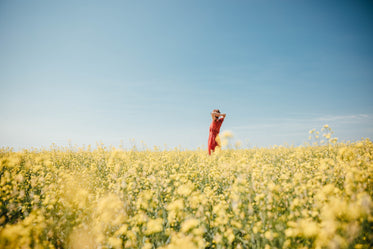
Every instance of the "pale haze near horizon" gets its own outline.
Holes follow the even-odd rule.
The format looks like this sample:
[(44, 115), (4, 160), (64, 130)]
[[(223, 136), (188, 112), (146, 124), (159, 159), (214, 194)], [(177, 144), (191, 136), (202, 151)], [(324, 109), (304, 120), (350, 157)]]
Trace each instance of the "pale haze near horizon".
[(37, 1), (1, 1), (0, 7), (0, 146), (10, 146), (17, 149), (42, 146), (76, 144), (80, 146), (101, 142), (107, 145), (130, 147), (134, 144), (141, 145), (142, 141), (151, 149), (153, 145), (169, 148), (178, 147), (189, 149), (207, 148), (208, 129), (211, 122), (210, 112), (217, 108), (228, 115), (220, 131), (231, 130), (235, 140), (240, 140), (244, 147), (280, 145), (285, 144), (300, 145), (308, 141), (308, 131), (329, 124), (339, 141), (356, 140), (373, 137), (373, 69), (373, 4), (369, 1), (251, 1)]

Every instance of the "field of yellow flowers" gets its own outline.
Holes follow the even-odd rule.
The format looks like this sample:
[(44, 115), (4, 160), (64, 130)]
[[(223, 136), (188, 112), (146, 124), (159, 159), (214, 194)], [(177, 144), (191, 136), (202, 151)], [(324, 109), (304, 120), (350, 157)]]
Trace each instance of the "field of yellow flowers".
[(9, 148), (0, 149), (0, 248), (161, 248), (165, 249), (222, 248), (373, 248), (373, 144), (369, 139), (348, 143), (338, 143), (325, 135), (329, 142), (322, 144), (296, 147), (276, 146), (271, 148), (223, 149), (210, 156), (203, 150), (130, 150), (101, 146), (96, 149), (52, 146), (48, 149), (30, 149), (16, 152)]

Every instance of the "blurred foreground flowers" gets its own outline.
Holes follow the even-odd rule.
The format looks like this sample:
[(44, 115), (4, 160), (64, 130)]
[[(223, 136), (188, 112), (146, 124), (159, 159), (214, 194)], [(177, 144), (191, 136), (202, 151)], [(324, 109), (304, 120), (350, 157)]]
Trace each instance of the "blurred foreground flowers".
[[(19, 152), (4, 148), (0, 152), (1, 193), (0, 214), (0, 248), (189, 248), (371, 248), (373, 239), (373, 144), (369, 139), (351, 143), (339, 143), (328, 135), (324, 137), (331, 142), (312, 146), (241, 149), (225, 149), (209, 157), (205, 151), (142, 151), (109, 149), (102, 146), (95, 150), (79, 148), (52, 148), (48, 150), (26, 150)], [(231, 133), (226, 133), (221, 138), (232, 138)], [(315, 135), (315, 130), (309, 133)]]

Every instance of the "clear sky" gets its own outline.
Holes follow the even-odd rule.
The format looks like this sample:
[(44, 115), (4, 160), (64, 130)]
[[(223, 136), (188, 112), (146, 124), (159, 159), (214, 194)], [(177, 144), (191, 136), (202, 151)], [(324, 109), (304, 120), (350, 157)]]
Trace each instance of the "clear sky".
[(246, 147), (288, 144), (300, 145), (308, 141), (308, 130), (329, 124), (340, 141), (373, 138), (373, 1), (237, 0), (233, 1), (207, 0), (75, 1), (19, 1), (1, 0), (0, 5), (0, 146), (11, 146), (16, 149), (33, 146), (65, 145), (69, 143), (80, 145), (96, 144), (96, 142), (117, 146), (122, 142), (125, 147), (144, 141), (150, 148), (154, 145), (171, 148), (178, 146), (188, 149), (207, 147), (208, 129), (211, 122), (210, 112), (216, 108), (228, 114), (221, 131), (230, 130)]

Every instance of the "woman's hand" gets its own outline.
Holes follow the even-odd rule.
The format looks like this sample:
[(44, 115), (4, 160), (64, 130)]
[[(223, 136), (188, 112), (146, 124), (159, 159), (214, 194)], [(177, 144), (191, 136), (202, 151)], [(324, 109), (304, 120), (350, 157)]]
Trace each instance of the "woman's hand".
[(221, 114), (223, 113), (212, 112), (211, 114), (216, 115), (220, 117), (221, 116), (225, 117), (227, 115), (225, 113)]
[(212, 112), (211, 115), (213, 120), (216, 120), (214, 119), (221, 117), (222, 115), (225, 119), (226, 115), (225, 113), (223, 114), (215, 112)]

